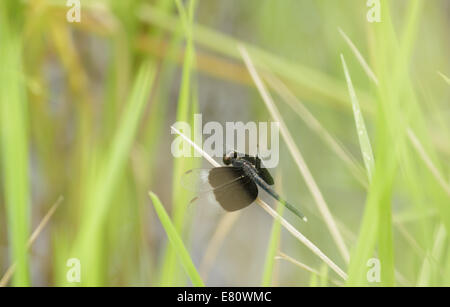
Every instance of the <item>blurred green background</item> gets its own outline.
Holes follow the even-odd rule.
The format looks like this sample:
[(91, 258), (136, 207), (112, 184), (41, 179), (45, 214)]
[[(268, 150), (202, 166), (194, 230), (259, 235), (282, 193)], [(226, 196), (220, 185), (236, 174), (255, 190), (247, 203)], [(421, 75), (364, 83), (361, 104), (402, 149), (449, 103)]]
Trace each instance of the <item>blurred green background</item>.
[[(81, 0), (81, 22), (68, 22), (67, 15), (73, 16), (65, 0), (0, 1), (0, 10), (0, 285), (30, 286), (59, 286), (66, 285), (113, 286), (205, 285), (214, 286), (324, 286), (347, 285), (450, 286), (450, 102), (450, 2), (446, 0), (373, 1), (368, 7), (366, 1), (286, 0), (194, 0), (182, 1), (160, 0), (97, 1)], [(238, 51), (239, 44), (245, 47), (270, 93), (293, 140), (293, 147), (280, 137), (280, 164), (273, 172), (277, 191), (302, 209), (309, 221), (305, 223), (278, 207), (280, 214), (346, 273), (342, 278), (256, 204), (231, 215), (206, 202), (188, 206), (193, 194), (180, 187), (180, 177), (187, 169), (211, 166), (201, 158), (173, 158), (169, 149), (174, 138), (170, 126), (178, 120), (191, 121), (194, 113), (202, 113), (204, 121), (269, 121), (273, 120)], [(69, 258), (80, 259), (81, 283), (71, 283), (67, 278)], [(381, 22), (368, 22), (367, 14), (372, 16), (379, 3)], [(366, 277), (379, 271), (379, 282)], [(369, 258), (379, 259), (374, 268)], [(294, 157), (300, 152), (304, 164)], [(276, 203), (263, 196), (275, 208)]]

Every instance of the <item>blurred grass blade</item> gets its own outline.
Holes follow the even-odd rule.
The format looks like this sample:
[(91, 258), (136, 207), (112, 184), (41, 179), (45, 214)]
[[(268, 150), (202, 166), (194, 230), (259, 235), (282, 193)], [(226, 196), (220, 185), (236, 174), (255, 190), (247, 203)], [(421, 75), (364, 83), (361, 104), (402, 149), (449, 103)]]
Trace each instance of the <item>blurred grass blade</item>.
[(321, 273), (319, 277), (320, 277), (320, 286), (322, 287), (326, 287), (328, 286), (328, 282), (329, 276), (328, 278), (329, 267), (324, 264), (322, 264), (320, 269), (320, 273)]
[(418, 277), (417, 286), (421, 287), (428, 286), (433, 286), (432, 280), (436, 280), (438, 276), (442, 276), (441, 272), (443, 271), (439, 264), (445, 250), (445, 244), (447, 240), (447, 235), (445, 227), (442, 223), (437, 226), (437, 230), (433, 238), (433, 245), (430, 254), (425, 257), (422, 264), (421, 270)]
[(449, 86), (450, 84), (450, 78), (443, 74), (444, 73), (439, 72), (438, 73), (444, 80)]
[(232, 227), (235, 223), (242, 213), (242, 211), (235, 211), (237, 212), (228, 213), (224, 215), (218, 223), (216, 228), (207, 245), (203, 258), (201, 262), (199, 270), (201, 274), (206, 283), (209, 273), (218, 254), (223, 242), (228, 234), (232, 229)]
[(271, 97), (258, 74), (248, 53), (243, 46), (238, 46), (242, 57), (257, 87), (259, 92), (269, 111), (274, 121), (279, 123), (282, 136), (286, 143), (292, 156), (296, 163), (314, 199), (337, 246), (339, 251), (346, 262), (349, 262), (349, 253), (342, 236), (320, 190), (315, 181), (309, 169), (293, 139)]
[(135, 81), (133, 89), (125, 107), (124, 111), (113, 137), (110, 149), (104, 153), (103, 159), (97, 161), (101, 162), (96, 171), (92, 171), (89, 180), (86, 180), (87, 190), (85, 209), (84, 216), (82, 221), (81, 230), (76, 239), (73, 254), (78, 256), (85, 269), (82, 282), (88, 285), (99, 285), (104, 283), (102, 272), (104, 270), (94, 269), (105, 264), (101, 256), (101, 234), (104, 222), (116, 188), (119, 181), (122, 177), (122, 173), (129, 156), (130, 151), (134, 141), (135, 136), (155, 75), (155, 71), (153, 65), (149, 62), (144, 62), (141, 66)]
[(344, 162), (355, 177), (364, 187), (368, 188), (368, 181), (364, 169), (350, 152), (326, 129), (306, 107), (289, 89), (283, 82), (272, 74), (266, 72), (263, 76), (267, 81), (268, 85), (278, 93), (284, 102), (290, 106), (294, 112), (298, 114), (311, 130), (317, 133), (323, 140), (333, 151)]
[(338, 30), (341, 35), (349, 46), (352, 51), (368, 76), (377, 86), (378, 84), (378, 80), (374, 73), (360, 52), (350, 39), (346, 34), (340, 27)]
[[(39, 224), (33, 232), (28, 240), (27, 245), (27, 249), (29, 250), (39, 235), (45, 227), (53, 215), (60, 204), (63, 200), (64, 199), (61, 195), (56, 202), (49, 210), (45, 216), (44, 216)], [(0, 287), (3, 287), (7, 285), (11, 277), (14, 273), (16, 269), (17, 264), (13, 263), (8, 269), (1, 279), (0, 280)]]
[[(273, 277), (275, 258), (278, 248), (279, 250), (281, 231), (281, 225), (279, 221), (275, 220), (274, 219), (273, 223), (270, 237), (268, 247), (266, 253), (265, 262), (263, 272), (263, 276), (261, 286), (266, 287), (273, 286)], [(281, 216), (283, 215), (284, 208), (285, 207), (278, 203), (277, 209), (277, 213)]]
[(184, 245), (180, 235), (173, 224), (164, 208), (159, 199), (154, 193), (150, 192), (149, 194), (155, 209), (160, 220), (172, 245), (182, 264), (185, 271), (191, 280), (193, 285), (199, 287), (205, 286), (200, 276), (195, 267), (189, 254)]
[(442, 176), (439, 171), (433, 163), (430, 157), (428, 156), (420, 142), (414, 133), (411, 129), (408, 129), (407, 131), (409, 139), (421, 158), (435, 178), (439, 184), (442, 188), (447, 194), (450, 198), (450, 186), (445, 180)]
[(357, 133), (359, 139), (360, 147), (368, 175), (369, 181), (371, 181), (374, 170), (374, 159), (372, 149), (361, 110), (359, 104), (351, 79), (344, 57), (341, 53), (341, 59), (347, 83), (353, 111), (356, 125)]
[[(366, 262), (372, 254), (376, 244), (377, 239), (379, 215), (377, 201), (375, 197), (369, 197), (367, 203), (359, 236), (359, 240), (356, 249), (352, 255), (349, 270), (349, 278), (347, 282), (348, 285), (362, 285), (361, 280), (366, 271), (367, 271)], [(367, 176), (371, 183), (374, 170), (374, 160), (370, 142), (358, 102), (343, 55), (341, 53), (341, 59), (347, 83), (356, 125), (357, 132), (364, 163), (366, 167)]]
[(22, 36), (14, 18), (18, 17), (22, 11), (16, 6), (15, 1), (8, 1), (2, 0), (0, 6), (0, 121), (0, 136), (2, 176), (1, 180), (6, 205), (10, 258), (13, 263), (17, 263), (17, 269), (13, 279), (13, 286), (28, 286), (30, 282), (27, 250), (26, 246), (29, 235), (30, 221), (29, 205), (30, 201), (29, 170), (29, 153), (28, 108), (27, 103), (24, 72), (22, 68)]
[(280, 251), (277, 256), (276, 259), (280, 259), (285, 260), (306, 271), (312, 273), (310, 284), (310, 286), (317, 286), (317, 279), (314, 277), (320, 277), (321, 280), (320, 280), (322, 284), (327, 281), (329, 281), (336, 285), (340, 286), (342, 283), (330, 278), (328, 275), (328, 265), (327, 267), (325, 263), (322, 264), (320, 273), (318, 270), (317, 270), (295, 259)]
[[(255, 57), (259, 63), (264, 63), (272, 71), (294, 82), (302, 87), (305, 87), (342, 105), (345, 103), (345, 91), (344, 84), (340, 81), (318, 70), (295, 63), (291, 62), (267, 52), (253, 45), (245, 44), (248, 49)], [(193, 28), (196, 34), (195, 38), (196, 42), (216, 52), (236, 58), (240, 56), (235, 47), (237, 44), (244, 44), (243, 42), (199, 24), (194, 24)], [(144, 5), (139, 12), (139, 15), (144, 21), (153, 23), (163, 28), (171, 31), (175, 31), (179, 25), (180, 21), (173, 16), (159, 10), (153, 6), (148, 5)], [(364, 102), (372, 100), (370, 96), (367, 92), (360, 91), (359, 94), (363, 99)]]
[(319, 271), (295, 259), (280, 251), (279, 251), (277, 257), (276, 255), (276, 259), (281, 260), (285, 260), (308, 272), (315, 274), (318, 276), (322, 275), (321, 274)]
[[(184, 32), (186, 40), (186, 47), (183, 62), (182, 74), (177, 106), (176, 117), (176, 122), (191, 122), (194, 112), (197, 108), (192, 89), (194, 84), (193, 79), (192, 70), (195, 65), (195, 52), (193, 40), (193, 35), (192, 24), (196, 7), (196, 0), (190, 0), (188, 4), (187, 10), (181, 1), (177, 0), (176, 3), (181, 21), (180, 27)], [(172, 189), (173, 209), (172, 213), (174, 226), (180, 233), (184, 233), (183, 228), (185, 226), (186, 214), (186, 205), (191, 197), (188, 191), (179, 188), (179, 184), (181, 176), (186, 170), (194, 167), (192, 158), (186, 157), (174, 158), (172, 185)], [(174, 249), (172, 245), (168, 245), (166, 249), (164, 260), (161, 271), (160, 278), (161, 285), (172, 285), (182, 283), (177, 273), (177, 261)]]

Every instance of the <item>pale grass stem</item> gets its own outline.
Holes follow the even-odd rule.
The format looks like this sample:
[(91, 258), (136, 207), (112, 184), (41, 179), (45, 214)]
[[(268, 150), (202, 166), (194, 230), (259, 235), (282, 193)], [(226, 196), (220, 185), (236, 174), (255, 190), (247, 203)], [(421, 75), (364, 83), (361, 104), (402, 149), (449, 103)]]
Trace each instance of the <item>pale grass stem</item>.
[(337, 28), (340, 34), (344, 39), (349, 46), (369, 78), (377, 85), (379, 83), (377, 78), (375, 74), (370, 67), (362, 55), (357, 48), (350, 39), (341, 28)]
[(318, 134), (323, 140), (346, 165), (358, 181), (366, 188), (368, 188), (368, 183), (361, 166), (349, 151), (335, 138), (332, 135), (314, 116), (294, 94), (289, 89), (279, 78), (268, 72), (267, 72), (262, 75), (266, 80), (269, 86), (278, 93), (284, 102), (290, 106), (293, 111), (299, 115), (310, 129)]
[[(45, 216), (43, 218), (37, 227), (31, 235), (27, 243), (27, 249), (30, 249), (33, 244), (36, 240), (39, 235), (45, 227), (52, 216), (64, 198), (61, 195), (58, 199), (49, 210)], [(8, 269), (3, 276), (0, 281), (0, 287), (4, 287), (6, 286), (13, 275), (15, 271), (16, 265), (16, 263), (13, 263)]]
[(441, 76), (448, 85), (450, 85), (450, 78), (445, 75), (442, 73), (438, 71), (437, 73)]
[(349, 252), (345, 244), (342, 236), (320, 190), (306, 164), (300, 151), (296, 145), (270, 95), (258, 74), (254, 66), (246, 49), (242, 46), (238, 46), (238, 48), (250, 74), (274, 121), (279, 123), (282, 136), (286, 143), (292, 156), (296, 163), (313, 197), (338, 248), (344, 260), (348, 263), (349, 259)]
[(414, 133), (411, 129), (408, 129), (407, 132), (409, 139), (421, 158), (443, 189), (447, 194), (449, 197), (450, 195), (450, 188), (449, 186), (436, 167), (433, 163), (431, 159), (427, 154), (425, 150), (420, 142)]
[(280, 260), (285, 260), (297, 266), (298, 267), (318, 276), (325, 277), (331, 282), (336, 285), (338, 286), (342, 286), (342, 284), (324, 275), (315, 269), (295, 259), (280, 251), (279, 251), (277, 257), (276, 255), (275, 259)]
[[(321, 259), (334, 271), (342, 278), (345, 280), (347, 278), (347, 274), (341, 269), (329, 258), (316, 246), (289, 223), (267, 204), (259, 198), (257, 198), (256, 201), (265, 211), (280, 222), (283, 227), (287, 230), (297, 239), (307, 247), (315, 254)], [(172, 130), (179, 135), (187, 142), (205, 158), (209, 162), (215, 167), (220, 167), (221, 165), (210, 156), (201, 148), (196, 144), (177, 129), (171, 125)]]
[(219, 222), (214, 233), (209, 241), (205, 252), (199, 268), (200, 274), (205, 282), (206, 281), (213, 264), (214, 260), (216, 257), (223, 241), (231, 229), (232, 226), (241, 215), (241, 211), (236, 211), (238, 212), (229, 213), (223, 216)]

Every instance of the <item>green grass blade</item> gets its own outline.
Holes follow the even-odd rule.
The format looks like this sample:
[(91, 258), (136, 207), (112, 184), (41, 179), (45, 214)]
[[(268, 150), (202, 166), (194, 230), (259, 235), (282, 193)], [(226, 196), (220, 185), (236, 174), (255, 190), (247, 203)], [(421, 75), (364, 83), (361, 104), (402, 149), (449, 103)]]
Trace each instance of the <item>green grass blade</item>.
[(21, 34), (18, 28), (14, 26), (16, 21), (11, 19), (12, 12), (21, 9), (12, 7), (15, 1), (3, 1), (0, 5), (0, 78), (0, 130), (2, 175), (3, 190), (6, 206), (9, 239), (11, 251), (11, 261), (17, 263), (17, 269), (13, 279), (13, 286), (28, 286), (30, 281), (27, 248), (27, 242), (29, 235), (30, 224), (29, 217), (30, 189), (29, 185), (28, 120), (27, 100), (23, 93), (26, 91), (22, 68), (22, 49)]
[(83, 283), (89, 285), (98, 285), (104, 282), (102, 275), (103, 270), (95, 269), (104, 265), (101, 253), (101, 236), (103, 225), (117, 185), (120, 180), (132, 146), (140, 120), (142, 114), (155, 76), (155, 68), (148, 62), (142, 63), (142, 65), (136, 78), (132, 92), (128, 100), (124, 110), (123, 115), (113, 137), (112, 143), (109, 151), (105, 152), (99, 163), (97, 171), (93, 171), (86, 182), (88, 191), (85, 202), (85, 209), (80, 232), (76, 240), (75, 247), (73, 251), (73, 255), (78, 256), (83, 264)]
[(328, 266), (327, 266), (324, 264), (322, 264), (320, 270), (320, 286), (323, 287), (327, 287), (328, 285), (328, 279), (329, 281), (328, 272), (329, 274)]
[[(389, 184), (387, 184), (380, 179), (381, 173), (385, 170), (379, 167), (379, 174), (377, 182), (370, 186), (368, 199), (356, 248), (352, 256), (349, 268), (349, 277), (347, 281), (347, 285), (363, 285), (367, 283), (366, 275), (367, 271), (366, 263), (373, 255), (376, 244), (380, 239), (380, 260), (383, 264), (387, 263), (386, 268), (383, 267), (383, 272), (391, 272), (393, 277), (394, 268), (392, 262), (392, 242), (381, 243), (381, 240), (387, 237), (391, 238), (387, 233), (392, 229), (385, 224), (390, 221), (382, 221), (381, 215), (385, 215), (388, 210), (390, 215), (390, 208), (385, 208), (385, 204), (389, 204), (391, 200), (384, 198), (389, 195)], [(372, 182), (375, 170), (374, 158), (370, 142), (358, 101), (345, 60), (341, 53), (341, 59), (351, 101), (361, 150), (369, 181)]]
[(357, 133), (359, 139), (360, 147), (367, 173), (370, 182), (372, 177), (374, 169), (374, 158), (370, 141), (365, 124), (360, 107), (346, 63), (343, 55), (341, 53), (341, 59), (343, 67), (351, 101), (354, 116), (356, 125)]
[[(190, 122), (193, 118), (193, 112), (196, 108), (192, 93), (193, 81), (192, 70), (195, 63), (195, 52), (193, 38), (192, 26), (196, 5), (196, 0), (192, 0), (187, 3), (189, 4), (187, 11), (180, 0), (176, 2), (182, 21), (181, 26), (184, 32), (186, 39), (186, 50), (184, 56), (181, 85), (178, 100), (176, 118), (177, 122)], [(179, 185), (182, 174), (188, 169), (193, 168), (193, 159), (185, 157), (174, 158), (173, 179), (173, 190), (172, 194), (173, 200), (173, 219), (175, 228), (182, 233), (185, 222), (186, 205), (190, 199), (190, 193), (185, 190), (180, 190)], [(166, 250), (164, 260), (161, 271), (160, 281), (162, 285), (172, 285), (179, 283), (177, 272), (177, 262), (173, 248), (170, 244)]]
[(447, 240), (447, 235), (444, 224), (439, 224), (437, 228), (436, 232), (433, 238), (434, 243), (432, 248), (430, 254), (425, 257), (423, 261), (422, 267), (417, 282), (417, 286), (436, 286), (436, 284), (432, 284), (432, 279), (438, 279), (435, 277), (442, 275), (442, 268), (436, 264), (441, 262), (443, 256), (445, 251), (445, 243)]
[(157, 214), (165, 230), (170, 241), (171, 245), (179, 258), (184, 269), (187, 274), (191, 280), (193, 285), (199, 287), (203, 287), (204, 284), (197, 270), (194, 265), (190, 256), (184, 245), (180, 235), (176, 229), (159, 199), (154, 193), (150, 192), (149, 194), (152, 201)]
[(318, 287), (318, 275), (316, 273), (312, 273), (310, 277), (309, 283), (309, 287)]
[[(376, 245), (378, 229), (379, 213), (376, 199), (373, 197), (368, 200), (359, 236), (357, 247), (352, 256), (349, 268), (349, 277), (347, 281), (347, 285), (361, 285), (367, 270), (365, 265), (367, 260), (371, 257)], [(369, 181), (372, 181), (374, 169), (374, 161), (373, 154), (370, 142), (355, 91), (343, 56), (341, 53), (341, 59), (352, 105), (360, 146)]]
[[(280, 222), (278, 220), (274, 220), (273, 223), (270, 237), (265, 259), (265, 261), (261, 286), (266, 287), (272, 286), (273, 274), (275, 260), (276, 254), (280, 244), (281, 226)], [(282, 217), (284, 206), (279, 204), (277, 208), (277, 213)]]

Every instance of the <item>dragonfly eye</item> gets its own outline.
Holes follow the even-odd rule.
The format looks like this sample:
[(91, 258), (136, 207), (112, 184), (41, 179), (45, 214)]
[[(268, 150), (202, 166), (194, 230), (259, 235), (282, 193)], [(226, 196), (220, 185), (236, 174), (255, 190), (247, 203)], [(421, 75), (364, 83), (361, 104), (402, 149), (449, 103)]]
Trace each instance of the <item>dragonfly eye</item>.
[(223, 158), (223, 163), (226, 165), (230, 165), (231, 163), (231, 159), (228, 155), (224, 155)]
[(223, 159), (223, 163), (226, 165), (230, 165), (232, 162), (232, 160), (237, 158), (237, 153), (235, 151), (231, 150), (224, 154)]

